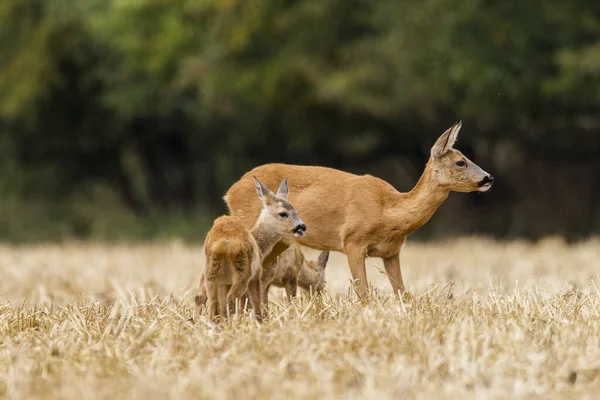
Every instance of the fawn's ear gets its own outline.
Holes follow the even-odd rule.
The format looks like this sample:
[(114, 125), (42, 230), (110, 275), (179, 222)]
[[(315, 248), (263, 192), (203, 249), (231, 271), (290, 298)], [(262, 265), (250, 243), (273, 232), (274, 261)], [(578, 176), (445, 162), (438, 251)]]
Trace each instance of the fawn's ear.
[(289, 191), (288, 182), (287, 178), (284, 178), (281, 182), (275, 197), (280, 197), (287, 200), (288, 195)]
[(328, 261), (329, 255), (329, 251), (325, 251), (321, 252), (317, 260), (316, 266), (321, 270), (325, 269), (326, 266)]
[(259, 179), (254, 176), (253, 178), (256, 187), (256, 191), (264, 206), (273, 204), (275, 201), (275, 196)]
[(462, 125), (462, 120), (454, 124), (440, 136), (434, 145), (431, 149), (431, 156), (435, 158), (439, 157), (443, 155), (453, 148), (458, 136), (460, 130)]

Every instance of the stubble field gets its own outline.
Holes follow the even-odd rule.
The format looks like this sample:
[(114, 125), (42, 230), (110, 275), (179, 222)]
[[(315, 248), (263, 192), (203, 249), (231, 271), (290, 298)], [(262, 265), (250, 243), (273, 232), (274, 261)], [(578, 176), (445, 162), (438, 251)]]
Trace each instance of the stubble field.
[[(403, 302), (392, 297), (380, 260), (369, 260), (367, 270), (374, 287), (373, 300), (363, 307), (349, 290), (350, 277), (345, 256), (333, 252), (327, 268), (327, 293), (321, 298), (304, 295), (290, 304), (279, 289), (273, 292), (269, 318), (261, 327), (245, 315), (215, 327), (203, 319), (192, 326), (189, 322), (197, 282), (204, 263), (201, 247), (174, 243), (145, 245), (111, 245), (79, 243), (0, 248), (0, 398), (116, 399), (335, 398), (464, 398), (597, 398), (600, 391), (600, 239), (569, 246), (555, 238), (538, 243), (502, 242), (474, 238), (427, 244), (407, 243), (402, 254), (403, 277), (413, 297)], [(318, 253), (305, 248), (305, 254), (314, 260)]]

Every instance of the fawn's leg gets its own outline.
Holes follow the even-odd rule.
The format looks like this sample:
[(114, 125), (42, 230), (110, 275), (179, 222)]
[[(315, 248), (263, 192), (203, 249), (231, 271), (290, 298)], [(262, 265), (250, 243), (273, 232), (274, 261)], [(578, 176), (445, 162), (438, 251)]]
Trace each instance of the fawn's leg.
[(292, 280), (286, 281), (284, 286), (285, 288), (287, 297), (290, 302), (297, 294), (297, 280), (298, 279), (294, 278)]
[(269, 292), (268, 288), (269, 288), (272, 282), (277, 271), (277, 265), (274, 261), (268, 264), (263, 264), (263, 269), (261, 278), (263, 290), (262, 291), (262, 306), (266, 309), (268, 309), (268, 298)]
[(241, 303), (243, 296), (247, 289), (248, 285), (247, 283), (240, 279), (235, 279), (229, 290), (227, 294), (226, 300), (227, 308), (227, 316), (237, 312), (239, 307), (241, 309), (242, 304)]
[(208, 305), (208, 314), (211, 321), (215, 320), (217, 313), (218, 297), (219, 287), (219, 283), (217, 279), (217, 275), (220, 268), (220, 264), (219, 260), (215, 258), (211, 258), (207, 263), (207, 266), (205, 274), (205, 285), (207, 297)]
[(203, 273), (200, 278), (199, 293), (195, 297), (194, 301), (195, 305), (193, 316), (194, 320), (198, 319), (201, 313), (201, 308), (205, 305), (207, 301), (207, 297), (205, 281), (205, 274)]
[(260, 278), (260, 271), (258, 271), (256, 276), (251, 280), (248, 286), (248, 291), (254, 312), (256, 318), (258, 322), (262, 322), (263, 320), (262, 300), (263, 296), (263, 287), (262, 282)]
[(231, 287), (231, 285), (227, 284), (223, 284), (219, 286), (218, 303), (218, 315), (225, 317), (227, 316), (227, 294), (228, 294)]
[(227, 294), (227, 308), (228, 306), (227, 314), (236, 312), (236, 301), (240, 302), (238, 307), (242, 308), (242, 304), (241, 302), (247, 290), (251, 275), (251, 258), (244, 254), (238, 254), (234, 262), (234, 272), (231, 286)]

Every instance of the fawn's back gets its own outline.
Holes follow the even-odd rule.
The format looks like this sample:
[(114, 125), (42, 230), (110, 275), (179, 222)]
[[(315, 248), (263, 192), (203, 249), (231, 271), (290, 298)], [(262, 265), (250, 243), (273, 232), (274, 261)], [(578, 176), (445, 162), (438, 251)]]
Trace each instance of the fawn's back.
[(241, 218), (234, 216), (221, 216), (215, 220), (211, 229), (206, 236), (204, 246), (204, 250), (208, 264), (209, 262), (218, 263), (219, 267), (218, 279), (223, 283), (230, 284), (234, 268), (241, 263), (250, 263), (251, 276), (254, 276), (261, 266), (261, 256), (255, 239), (247, 230)]

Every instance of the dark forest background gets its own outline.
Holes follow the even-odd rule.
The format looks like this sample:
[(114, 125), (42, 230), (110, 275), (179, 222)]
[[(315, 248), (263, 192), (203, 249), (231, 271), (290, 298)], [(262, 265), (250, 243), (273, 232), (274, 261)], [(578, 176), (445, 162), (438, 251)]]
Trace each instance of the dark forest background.
[(428, 224), (414, 234), (423, 239), (460, 234), (484, 234), (504, 238), (537, 238), (558, 233), (573, 240), (600, 232), (600, 2), (588, 0), (377, 0), (243, 0), (1, 0), (0, 5), (0, 239), (12, 241), (57, 240), (66, 238), (139, 239), (176, 236), (199, 241), (213, 217), (226, 211), (221, 196), (244, 172), (259, 164), (275, 161), (329, 166), (378, 176), (407, 191), (416, 183), (435, 139), (456, 120), (464, 120), (457, 147), (497, 178), (491, 193), (453, 194)]

